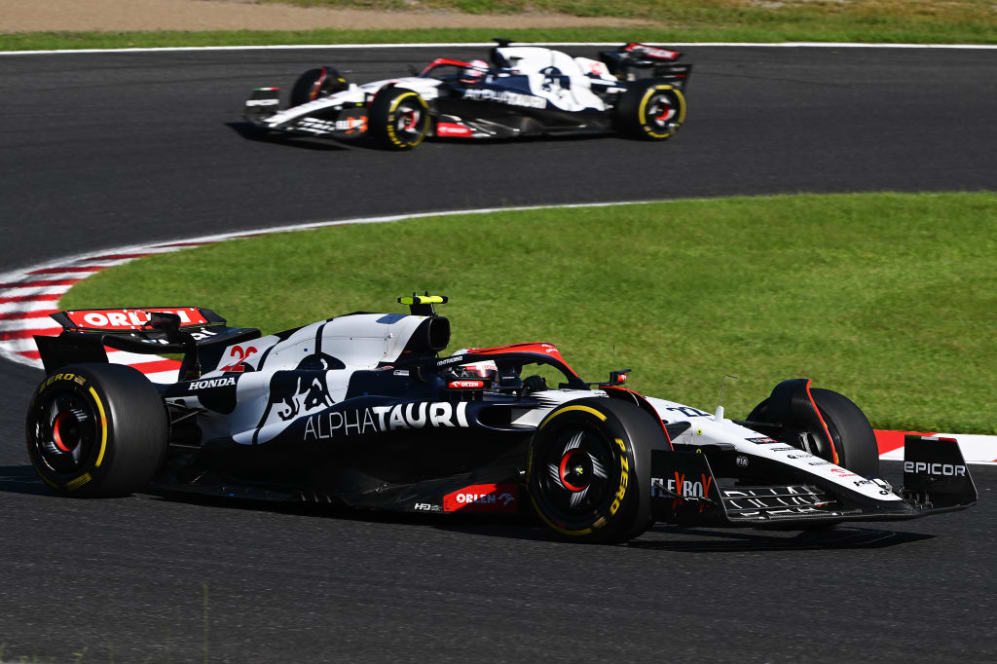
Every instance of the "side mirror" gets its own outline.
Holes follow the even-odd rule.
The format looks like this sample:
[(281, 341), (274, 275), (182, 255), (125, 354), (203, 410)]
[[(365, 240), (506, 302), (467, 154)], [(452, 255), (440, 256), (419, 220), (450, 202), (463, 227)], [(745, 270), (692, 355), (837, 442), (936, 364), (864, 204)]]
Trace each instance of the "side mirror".
[(617, 386), (625, 384), (627, 380), (627, 374), (631, 372), (631, 369), (627, 369), (623, 370), (615, 371), (610, 372), (609, 381), (604, 385)]

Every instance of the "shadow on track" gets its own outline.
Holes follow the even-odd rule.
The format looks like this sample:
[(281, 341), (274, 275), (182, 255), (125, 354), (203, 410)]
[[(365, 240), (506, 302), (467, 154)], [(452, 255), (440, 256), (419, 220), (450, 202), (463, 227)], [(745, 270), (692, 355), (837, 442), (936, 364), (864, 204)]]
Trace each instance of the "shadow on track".
[[(347, 151), (354, 148), (385, 152), (396, 152), (392, 148), (386, 147), (367, 137), (338, 141), (334, 139), (309, 136), (305, 134), (285, 134), (274, 132), (268, 132), (248, 122), (229, 122), (224, 125), (246, 140), (280, 145), (318, 151)], [(617, 134), (608, 132), (576, 135), (545, 135), (505, 138), (463, 139), (440, 137), (432, 137), (430, 142), (447, 145), (476, 145), (487, 144), (492, 145), (569, 142), (596, 141), (621, 137)]]
[(683, 553), (773, 551), (803, 551), (829, 549), (854, 549), (881, 548), (933, 538), (933, 535), (869, 528), (839, 526), (784, 535), (782, 530), (777, 532), (730, 530), (719, 531), (665, 526), (658, 526), (653, 530), (667, 536), (674, 536), (676, 540), (654, 541), (632, 541), (628, 547)]
[[(630, 548), (665, 551), (679, 553), (736, 553), (756, 551), (804, 551), (826, 549), (855, 549), (882, 548), (934, 538), (932, 535), (880, 529), (842, 526), (811, 531), (713, 530), (660, 525), (648, 531), (651, 535), (666, 539), (639, 539), (625, 544)], [(444, 515), (385, 512), (356, 509), (340, 505), (290, 502), (273, 502), (173, 492), (142, 494), (152, 500), (184, 503), (203, 507), (268, 512), (306, 518), (333, 518), (341, 520), (420, 526), (454, 533), (511, 539), (568, 543), (527, 515), (511, 516), (450, 514)], [(0, 466), (0, 493), (14, 493), (63, 498), (40, 481), (31, 465)]]
[[(668, 539), (649, 539), (647, 534), (623, 545), (629, 548), (666, 551), (676, 553), (739, 553), (757, 551), (810, 551), (814, 550), (883, 548), (933, 538), (933, 535), (868, 528), (841, 527), (812, 531), (772, 534), (757, 530), (746, 532), (742, 530), (700, 530), (659, 525), (647, 532), (652, 535), (663, 536)], [(507, 538), (569, 543), (539, 524), (530, 526), (527, 517), (515, 522), (475, 523), (465, 516), (462, 523), (436, 523), (434, 527), (446, 531)], [(449, 520), (453, 517), (440, 517)], [(572, 546), (585, 546), (576, 543)]]
[(339, 143), (321, 139), (304, 136), (292, 136), (284, 134), (268, 133), (247, 122), (232, 122), (224, 124), (245, 139), (258, 142), (275, 144), (309, 150), (334, 152), (349, 151), (349, 148)]
[(0, 466), (0, 492), (7, 493), (17, 493), (33, 495), (46, 495), (52, 497), (58, 497), (56, 493), (42, 482), (31, 465), (19, 465), (15, 466)]
[[(456, 514), (409, 513), (357, 508), (338, 503), (325, 503), (286, 501), (282, 502), (171, 491), (160, 491), (142, 493), (144, 497), (156, 501), (174, 502), (202, 506), (208, 508), (260, 511), (310, 518), (323, 518), (357, 522), (413, 525), (447, 531), (538, 541), (557, 541), (556, 535), (533, 519), (532, 515)], [(0, 492), (6, 488), (0, 482)], [(33, 474), (33, 469), (28, 465), (27, 470)], [(48, 490), (42, 485), (42, 493)]]
[[(684, 553), (715, 552), (735, 553), (757, 551), (804, 551), (826, 549), (858, 549), (881, 548), (934, 538), (930, 535), (873, 528), (840, 526), (808, 531), (782, 531), (684, 528), (662, 524), (650, 529), (648, 533), (669, 538), (664, 540), (639, 539), (622, 545), (633, 548)], [(305, 503), (277, 503), (177, 493), (156, 494), (155, 499), (233, 509), (262, 510), (284, 514), (386, 524), (413, 525), (454, 533), (511, 539), (569, 544), (542, 524), (530, 514), (514, 515), (419, 514), (356, 509), (340, 505)], [(585, 546), (574, 542), (572, 546)]]

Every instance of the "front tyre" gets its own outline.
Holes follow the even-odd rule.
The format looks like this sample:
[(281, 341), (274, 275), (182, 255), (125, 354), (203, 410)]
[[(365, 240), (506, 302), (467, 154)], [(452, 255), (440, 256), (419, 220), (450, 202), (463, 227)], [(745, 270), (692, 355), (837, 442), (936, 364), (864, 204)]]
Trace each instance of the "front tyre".
[(32, 464), (45, 483), (64, 494), (94, 497), (126, 495), (145, 487), (161, 466), (167, 448), (168, 422), (162, 399), (150, 381), (138, 371), (128, 366), (109, 364), (80, 364), (65, 367), (41, 382), (29, 406), (26, 421), (27, 451)]
[(409, 150), (420, 144), (428, 133), (430, 125), (430, 115), (428, 105), (418, 93), (404, 88), (388, 87), (378, 92), (369, 109), (369, 134), (383, 147), (394, 150)]
[(632, 404), (607, 398), (589, 398), (567, 403), (553, 410), (541, 423), (530, 444), (527, 483), (532, 504), (539, 517), (556, 532), (567, 539), (585, 542), (618, 543), (637, 537), (651, 524), (650, 499), (650, 452), (653, 441), (661, 436), (661, 430), (646, 413)]
[(289, 102), (291, 107), (298, 106), (335, 93), (347, 89), (348, 85), (347, 80), (334, 67), (328, 66), (308, 70), (299, 77), (292, 88)]
[[(810, 392), (821, 419), (827, 428), (827, 432), (810, 418), (793, 417), (794, 422), (780, 422), (779, 417), (773, 415), (774, 404), (771, 397), (758, 404), (748, 417), (748, 421), (770, 422), (787, 425), (798, 434), (799, 440), (786, 440), (791, 444), (833, 463), (865, 477), (879, 476), (879, 453), (874, 431), (863, 411), (853, 402), (842, 394), (827, 389), (811, 388)], [(813, 421), (813, 426), (803, 430), (798, 430), (796, 422)]]
[(671, 85), (650, 80), (632, 82), (618, 103), (616, 109), (616, 119), (619, 130), (626, 135), (645, 140), (665, 140), (672, 137), (685, 121), (686, 111), (686, 101), (681, 91)]
[(865, 477), (879, 477), (879, 453), (874, 431), (863, 411), (853, 402), (842, 394), (829, 390), (816, 388), (811, 390), (813, 398), (828, 428), (833, 446), (833, 450), (827, 450), (820, 456)]

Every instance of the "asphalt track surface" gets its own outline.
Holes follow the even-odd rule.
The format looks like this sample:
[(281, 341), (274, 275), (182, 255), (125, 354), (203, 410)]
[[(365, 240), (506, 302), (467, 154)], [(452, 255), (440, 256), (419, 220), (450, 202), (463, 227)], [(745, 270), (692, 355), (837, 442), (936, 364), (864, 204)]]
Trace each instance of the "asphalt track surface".
[[(88, 501), (57, 498), (35, 479), (23, 450), (23, 412), (40, 372), (4, 362), (0, 409), (0, 660), (129, 662), (604, 661), (995, 661), (996, 467), (974, 468), (983, 501), (975, 510), (912, 522), (842, 527), (819, 533), (657, 528), (625, 547), (562, 544), (531, 523), (358, 515), (167, 500), (153, 496)], [(0, 128), (0, 263), (5, 270), (91, 249), (282, 224), (369, 215), (489, 206), (766, 193), (993, 189), (997, 179), (997, 56), (987, 51), (687, 48), (693, 63), (688, 124), (664, 146), (610, 138), (469, 145), (433, 142), (405, 155), (312, 140), (263, 142), (245, 139), (239, 126), (241, 103), (250, 87), (289, 83), (313, 64), (335, 64), (359, 81), (387, 77), (435, 55), (428, 50), (221, 52), (0, 57), (4, 124)]]

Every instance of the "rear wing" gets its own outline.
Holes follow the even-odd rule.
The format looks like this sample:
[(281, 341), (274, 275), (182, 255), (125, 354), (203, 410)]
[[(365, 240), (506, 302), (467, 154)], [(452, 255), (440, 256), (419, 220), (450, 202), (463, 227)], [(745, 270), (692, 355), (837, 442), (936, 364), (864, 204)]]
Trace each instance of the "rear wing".
[(611, 72), (621, 79), (630, 81), (647, 77), (663, 79), (675, 87), (684, 91), (692, 70), (692, 64), (679, 64), (675, 62), (682, 57), (682, 53), (675, 50), (631, 42), (623, 45), (614, 51), (601, 51), (599, 54), (601, 61), (605, 63)]
[(206, 347), (224, 346), (260, 337), (260, 330), (253, 328), (228, 328), (226, 320), (210, 309), (195, 307), (150, 307), (133, 309), (95, 309), (60, 311), (50, 316), (64, 328), (59, 336), (34, 336), (46, 372), (51, 373), (68, 364), (84, 362), (108, 363), (105, 347), (139, 354), (184, 354), (184, 360), (180, 370), (180, 380), (189, 380), (200, 376), (200, 351)]
[(95, 333), (127, 333), (152, 329), (150, 325), (151, 313), (161, 313), (177, 315), (180, 327), (186, 328), (206, 326), (225, 325), (226, 320), (210, 309), (195, 307), (148, 307), (133, 309), (96, 309), (60, 311), (49, 315), (66, 330), (74, 332)]

